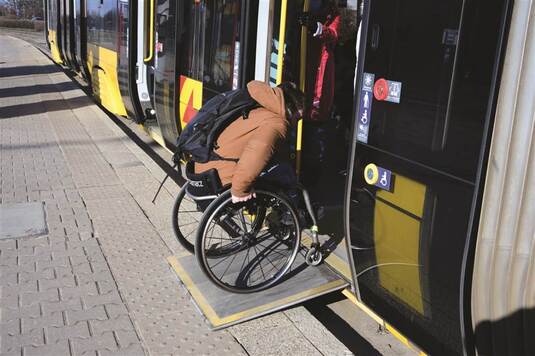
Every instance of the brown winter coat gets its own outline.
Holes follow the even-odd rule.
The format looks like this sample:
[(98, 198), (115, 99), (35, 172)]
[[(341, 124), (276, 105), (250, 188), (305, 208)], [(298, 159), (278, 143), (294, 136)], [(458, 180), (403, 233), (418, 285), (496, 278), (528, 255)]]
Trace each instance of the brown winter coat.
[(212, 168), (217, 170), (223, 185), (232, 183), (232, 195), (239, 197), (248, 195), (255, 180), (273, 155), (277, 143), (286, 137), (287, 127), (287, 121), (285, 117), (285, 104), (282, 90), (278, 88), (273, 88), (263, 82), (253, 81), (247, 84), (248, 93), (263, 107), (251, 111), (247, 119), (239, 118), (230, 125), (222, 132), (217, 141), (219, 147), (215, 152), (224, 158), (238, 158), (239, 162), (225, 161), (213, 161), (202, 164), (195, 163), (195, 172), (200, 173)]

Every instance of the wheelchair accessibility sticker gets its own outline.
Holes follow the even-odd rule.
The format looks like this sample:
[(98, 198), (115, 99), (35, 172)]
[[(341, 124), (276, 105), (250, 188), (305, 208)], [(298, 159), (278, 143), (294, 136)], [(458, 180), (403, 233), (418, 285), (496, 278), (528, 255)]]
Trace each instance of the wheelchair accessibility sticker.
[(360, 97), (359, 111), (358, 115), (357, 132), (357, 140), (364, 143), (368, 143), (368, 139), (369, 127), (371, 118), (373, 98), (373, 92), (375, 75), (368, 73), (364, 73), (363, 82)]
[(370, 163), (365, 167), (364, 172), (364, 176), (365, 180), (368, 184), (373, 185), (381, 189), (391, 192), (392, 188), (392, 174), (389, 170), (379, 167), (372, 163)]

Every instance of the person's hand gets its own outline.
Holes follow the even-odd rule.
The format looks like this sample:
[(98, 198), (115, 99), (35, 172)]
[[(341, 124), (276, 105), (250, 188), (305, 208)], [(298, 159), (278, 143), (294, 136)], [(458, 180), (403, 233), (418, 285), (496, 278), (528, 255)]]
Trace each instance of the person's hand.
[(321, 35), (323, 31), (323, 26), (320, 22), (316, 22), (317, 26), (315, 33), (314, 32), (313, 37), (316, 37)]
[(253, 192), (248, 195), (243, 197), (239, 197), (235, 196), (232, 194), (232, 203), (236, 203), (245, 202), (253, 198), (256, 198), (256, 194)]

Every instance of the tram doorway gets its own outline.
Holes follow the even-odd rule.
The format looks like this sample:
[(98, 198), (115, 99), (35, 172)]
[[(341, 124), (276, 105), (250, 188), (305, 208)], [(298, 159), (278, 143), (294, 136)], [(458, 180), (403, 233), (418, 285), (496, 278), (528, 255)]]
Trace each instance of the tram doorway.
[[(300, 84), (301, 68), (305, 69), (306, 60), (301, 58), (301, 40), (300, 35), (302, 27), (298, 21), (298, 14), (303, 12), (305, 1), (290, 1), (270, 0), (255, 2), (231, 1), (206, 1), (185, 2), (187, 6), (185, 28), (188, 32), (183, 34), (179, 52), (180, 84), (180, 111), (181, 125), (185, 125), (202, 103), (217, 93), (240, 87), (253, 79), (269, 81), (273, 86), (283, 80), (290, 80)], [(199, 308), (214, 328), (221, 328), (285, 308), (325, 294), (347, 288), (351, 279), (343, 237), (330, 232), (336, 226), (340, 231), (343, 200), (343, 191), (339, 191), (337, 205), (330, 218), (324, 218), (320, 223), (320, 232), (326, 227), (321, 241), (330, 249), (325, 264), (316, 267), (308, 266), (305, 261), (306, 248), (300, 250), (288, 276), (284, 281), (269, 289), (251, 294), (233, 294), (220, 289), (207, 279), (199, 268), (194, 256), (186, 253), (168, 258), (169, 264), (184, 283)], [(301, 142), (300, 133), (295, 132), (288, 142), (293, 152), (292, 157), (297, 164)], [(344, 56), (355, 57), (355, 41), (349, 38), (346, 44), (353, 49), (345, 51), (340, 45), (340, 70), (344, 72)], [(343, 188), (345, 178), (343, 174), (348, 152), (348, 148), (339, 159), (339, 174), (337, 189)], [(350, 119), (349, 112), (345, 118), (332, 118), (333, 130), (344, 130), (343, 126), (349, 127)], [(342, 96), (336, 104), (342, 106), (344, 100), (352, 100), (353, 78), (349, 85), (351, 93)], [(302, 235), (302, 243), (309, 246), (312, 241), (305, 231)], [(354, 61), (350, 68), (352, 79), (355, 72)], [(350, 111), (352, 106), (350, 101), (344, 110)], [(342, 107), (336, 111), (340, 117), (344, 111)], [(335, 136), (327, 144), (334, 147)], [(279, 57), (279, 48), (284, 49), (283, 57)], [(342, 86), (345, 73), (337, 84)], [(356, 5), (353, 12), (356, 17)], [(326, 166), (321, 169), (333, 169)], [(344, 147), (349, 147), (347, 141)]]
[[(297, 82), (306, 94), (307, 108), (299, 127), (289, 139), (293, 158), (301, 180), (308, 190), (319, 218), (320, 235), (328, 254), (327, 263), (346, 279), (351, 281), (351, 276), (343, 228), (343, 209), (345, 198), (346, 169), (351, 146), (351, 128), (354, 112), (354, 81), (356, 69), (356, 49), (359, 21), (359, 1), (335, 1), (308, 0), (288, 2), (286, 15), (282, 80)], [(318, 23), (321, 23), (323, 34), (318, 36)], [(272, 48), (278, 54), (278, 45)]]

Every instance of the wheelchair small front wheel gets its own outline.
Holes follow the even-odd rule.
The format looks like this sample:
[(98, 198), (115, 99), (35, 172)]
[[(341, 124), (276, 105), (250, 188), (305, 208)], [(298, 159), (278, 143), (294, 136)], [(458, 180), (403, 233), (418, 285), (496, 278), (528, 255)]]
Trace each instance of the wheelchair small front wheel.
[[(259, 291), (269, 288), (281, 280), (289, 270), (297, 255), (300, 245), (301, 232), (297, 215), (286, 197), (281, 194), (263, 190), (256, 190), (256, 197), (244, 203), (232, 204), (230, 191), (225, 192), (212, 202), (205, 212), (199, 226), (195, 249), (198, 262), (205, 275), (220, 288), (233, 293), (250, 293)], [(270, 214), (285, 215), (284, 226), (275, 226), (270, 219)], [(284, 229), (284, 240), (277, 229)]]
[(186, 194), (186, 189), (189, 183), (187, 181), (179, 191), (173, 207), (172, 218), (172, 225), (175, 236), (180, 244), (189, 252), (193, 254), (194, 252), (194, 246), (198, 224), (202, 217), (202, 212), (199, 211), (197, 207), (197, 203)]
[(321, 251), (316, 247), (311, 247), (307, 252), (305, 256), (305, 262), (310, 266), (317, 266), (321, 263), (323, 259), (323, 255)]

